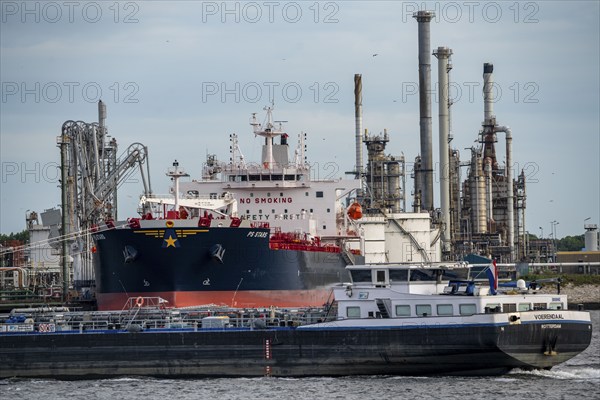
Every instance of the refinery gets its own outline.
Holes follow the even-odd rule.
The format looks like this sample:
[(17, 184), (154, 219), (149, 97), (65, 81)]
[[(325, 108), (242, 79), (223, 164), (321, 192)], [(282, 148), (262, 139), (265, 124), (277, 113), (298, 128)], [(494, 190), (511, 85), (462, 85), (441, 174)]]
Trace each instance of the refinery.
[[(468, 149), (455, 148), (450, 128), (453, 100), (450, 96), (453, 49), (441, 46), (432, 50), (430, 25), (435, 13), (420, 10), (412, 16), (418, 27), (418, 57), (420, 153), (412, 156), (386, 154), (386, 145), (399, 140), (385, 129), (377, 134), (366, 127), (369, 121), (363, 121), (363, 74), (354, 74), (355, 135), (355, 166), (343, 186), (343, 197), (337, 192), (328, 204), (319, 209), (310, 202), (298, 202), (298, 190), (292, 194), (291, 188), (312, 187), (315, 195), (324, 193), (318, 181), (302, 182), (310, 173), (305, 154), (305, 135), (299, 134), (295, 153), (288, 157), (289, 137), (280, 123), (267, 122), (271, 127), (262, 129), (253, 113), (253, 132), (264, 137), (262, 168), (253, 172), (245, 160), (236, 134), (230, 135), (230, 163), (224, 163), (210, 153), (204, 163), (199, 195), (230, 194), (237, 207), (233, 217), (270, 230), (269, 234), (279, 248), (289, 246), (287, 232), (302, 234), (303, 245), (334, 248), (343, 264), (414, 263), (448, 262), (473, 259), (474, 255), (495, 261), (510, 275), (521, 265), (557, 261), (556, 239), (532, 239), (526, 229), (527, 193), (525, 171), (513, 169), (513, 133), (510, 127), (510, 116), (495, 108), (493, 96), (494, 74), (502, 74), (502, 70), (494, 70), (493, 60), (482, 65), (482, 116), (479, 131), (471, 133), (475, 143)], [(64, 122), (56, 141), (60, 166), (61, 206), (39, 212), (29, 210), (25, 219), (30, 242), (6, 241), (0, 249), (0, 284), (6, 309), (19, 304), (57, 304), (73, 298), (90, 308), (95, 307), (99, 278), (95, 270), (99, 257), (101, 231), (117, 224), (126, 225), (147, 214), (146, 205), (158, 201), (151, 185), (149, 148), (140, 142), (119, 149), (116, 138), (108, 134), (106, 104), (98, 101), (98, 121), (86, 122), (75, 119)], [(133, 174), (139, 178), (141, 196), (148, 203), (140, 203), (139, 215), (119, 220), (118, 188)], [(584, 266), (589, 273), (597, 270), (598, 232), (596, 224), (585, 224), (586, 249), (591, 255)], [(181, 184), (187, 195), (198, 192), (193, 183), (184, 182), (190, 175), (176, 166), (171, 179)], [(432, 101), (438, 104), (438, 158), (433, 154)], [(288, 192), (272, 199), (271, 192), (280, 184), (266, 185), (265, 181), (274, 182), (280, 175)], [(122, 246), (117, 251), (125, 260), (133, 260), (138, 249)], [(437, 88), (432, 88), (432, 54), (437, 61)], [(184, 207), (186, 215), (201, 216), (193, 207)], [(237, 193), (227, 179), (240, 182)], [(346, 211), (357, 205), (360, 213), (352, 215)], [(263, 192), (251, 192), (248, 187), (256, 188), (263, 185)], [(286, 182), (286, 174), (294, 173), (293, 182)], [(440, 205), (434, 204), (434, 193), (437, 189)], [(170, 195), (177, 194), (181, 189), (170, 188)], [(247, 176), (233, 174), (242, 168)], [(496, 149), (498, 143), (505, 153), (499, 154)]]

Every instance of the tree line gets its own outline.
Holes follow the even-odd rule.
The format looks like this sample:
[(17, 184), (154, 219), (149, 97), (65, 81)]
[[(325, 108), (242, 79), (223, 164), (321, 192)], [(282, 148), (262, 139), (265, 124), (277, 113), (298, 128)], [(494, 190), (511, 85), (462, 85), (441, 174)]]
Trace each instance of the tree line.
[(23, 230), (23, 231), (15, 233), (11, 232), (10, 234), (4, 234), (0, 233), (0, 244), (1, 244), (7, 241), (18, 240), (24, 243), (25, 243), (29, 241), (29, 231), (27, 230)]

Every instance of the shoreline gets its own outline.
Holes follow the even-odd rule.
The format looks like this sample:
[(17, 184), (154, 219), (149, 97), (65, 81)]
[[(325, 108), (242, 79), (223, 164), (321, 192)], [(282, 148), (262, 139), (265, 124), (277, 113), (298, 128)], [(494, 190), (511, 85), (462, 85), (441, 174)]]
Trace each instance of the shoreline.
[[(561, 289), (560, 293), (568, 296), (569, 309), (576, 309), (579, 304), (583, 305), (584, 309), (589, 310), (596, 310), (600, 309), (600, 285), (594, 284), (575, 285), (571, 283), (566, 283), (568, 284), (561, 285)], [(551, 294), (556, 293), (556, 286), (552, 285), (553, 286), (545, 286), (538, 292), (540, 293)]]
[(577, 310), (579, 305), (583, 305), (583, 310), (586, 311), (591, 311), (600, 310), (600, 302), (593, 302), (573, 303), (569, 302), (568, 305), (568, 309), (571, 310)]

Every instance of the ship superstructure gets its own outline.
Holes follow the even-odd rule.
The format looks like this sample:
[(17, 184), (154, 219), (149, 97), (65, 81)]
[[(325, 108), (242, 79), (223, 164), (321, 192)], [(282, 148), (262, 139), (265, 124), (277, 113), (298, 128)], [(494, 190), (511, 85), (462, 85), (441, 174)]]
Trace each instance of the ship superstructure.
[(246, 161), (239, 147), (238, 137), (235, 133), (230, 135), (230, 163), (224, 163), (217, 160), (215, 156), (210, 155), (204, 167), (203, 179), (180, 183), (180, 190), (184, 196), (193, 197), (202, 194), (219, 197), (226, 193), (230, 193), (237, 199), (239, 218), (250, 222), (255, 225), (267, 226), (278, 231), (323, 238), (334, 239), (338, 236), (347, 236), (348, 228), (344, 214), (347, 196), (360, 187), (360, 179), (336, 179), (312, 180), (311, 175), (311, 168), (305, 157), (305, 133), (299, 133), (293, 158), (289, 157), (289, 135), (284, 131), (282, 122), (273, 121), (273, 107), (265, 107), (266, 119), (264, 123), (259, 123), (256, 114), (252, 114), (251, 123), (255, 135), (264, 138), (261, 161), (257, 163), (250, 163)]

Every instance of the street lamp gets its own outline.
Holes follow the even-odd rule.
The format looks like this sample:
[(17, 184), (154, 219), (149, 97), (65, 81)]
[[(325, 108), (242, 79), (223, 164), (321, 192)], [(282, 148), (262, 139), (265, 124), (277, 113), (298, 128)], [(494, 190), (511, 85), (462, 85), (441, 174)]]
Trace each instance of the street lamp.
[(556, 245), (557, 235), (556, 230), (556, 226), (560, 223), (555, 220), (550, 222), (551, 226), (551, 229), (553, 237), (554, 258), (554, 261), (556, 261), (556, 251), (557, 253)]
[(540, 226), (539, 228), (541, 232), (540, 240), (541, 239), (543, 239), (543, 228)]
[(555, 239), (557, 235), (556, 232), (556, 226), (559, 225), (559, 222), (555, 220), (551, 222), (554, 235)]

